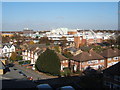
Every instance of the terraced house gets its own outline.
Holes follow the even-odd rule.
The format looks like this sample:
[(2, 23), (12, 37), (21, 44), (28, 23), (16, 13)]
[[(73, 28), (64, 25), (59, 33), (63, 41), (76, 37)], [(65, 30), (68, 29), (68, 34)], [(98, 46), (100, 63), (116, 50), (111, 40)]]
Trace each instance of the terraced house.
[(119, 62), (120, 60), (120, 50), (116, 48), (112, 49), (114, 48), (109, 48), (111, 49), (107, 49), (103, 51), (99, 54), (95, 52), (91, 49), (89, 52), (83, 52), (73, 57), (72, 58), (70, 61), (70, 65), (72, 69), (72, 70), (76, 71), (78, 69), (82, 70), (87, 69), (85, 68), (89, 66), (97, 70), (98, 69), (104, 69), (109, 67)]
[(94, 52), (92, 49), (88, 52), (83, 51), (83, 52), (73, 57), (72, 58), (70, 61), (70, 66), (72, 70), (77, 71), (79, 69), (80, 70), (84, 70), (89, 66), (95, 69), (102, 68), (104, 68), (104, 57), (95, 52)]
[(49, 46), (49, 47), (45, 45), (41, 44), (33, 44), (35, 45), (30, 45), (26, 48), (27, 49), (22, 52), (23, 60), (30, 60), (31, 62), (31, 64), (35, 64), (36, 60), (37, 60), (39, 55), (47, 49), (45, 48), (52, 48), (52, 46)]
[(107, 68), (115, 64), (120, 61), (120, 50), (116, 48), (109, 48), (111, 49), (104, 50), (104, 51), (100, 53), (105, 59), (105, 60), (104, 64), (106, 65), (104, 65), (105, 67), (106, 68)]

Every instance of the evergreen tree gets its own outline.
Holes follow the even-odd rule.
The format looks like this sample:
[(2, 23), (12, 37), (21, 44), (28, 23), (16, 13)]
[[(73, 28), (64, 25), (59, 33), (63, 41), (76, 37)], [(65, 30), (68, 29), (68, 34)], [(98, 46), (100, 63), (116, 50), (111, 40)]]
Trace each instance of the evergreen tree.
[(60, 60), (56, 53), (52, 50), (48, 49), (46, 51), (41, 54), (38, 58), (36, 62), (36, 65), (35, 65), (38, 70), (42, 72), (49, 73), (53, 75), (60, 75)]

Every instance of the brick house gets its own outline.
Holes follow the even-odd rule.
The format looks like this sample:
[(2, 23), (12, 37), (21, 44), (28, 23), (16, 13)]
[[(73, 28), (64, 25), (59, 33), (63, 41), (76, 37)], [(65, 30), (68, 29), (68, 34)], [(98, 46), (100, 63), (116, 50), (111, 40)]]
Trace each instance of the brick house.
[(100, 55), (102, 55), (105, 59), (105, 66), (104, 64), (105, 68), (107, 68), (115, 64), (120, 61), (120, 50), (116, 48), (109, 48), (111, 49), (107, 49), (100, 53)]
[(69, 67), (69, 62), (68, 58), (64, 57), (63, 55), (56, 52), (56, 53), (60, 60), (61, 66), (61, 70), (62, 72), (65, 67)]
[(108, 88), (112, 90), (120, 90), (120, 62), (119, 62), (114, 65), (104, 70), (103, 69), (103, 74), (104, 78), (103, 76), (104, 83), (104, 85), (107, 89)]
[(88, 50), (90, 51), (88, 52), (83, 51), (83, 52), (77, 55), (72, 57), (70, 60), (70, 66), (73, 71), (77, 71), (79, 69), (80, 70), (84, 70), (89, 66), (95, 69), (102, 68), (104, 68), (104, 57), (98, 54), (91, 49), (92, 50)]

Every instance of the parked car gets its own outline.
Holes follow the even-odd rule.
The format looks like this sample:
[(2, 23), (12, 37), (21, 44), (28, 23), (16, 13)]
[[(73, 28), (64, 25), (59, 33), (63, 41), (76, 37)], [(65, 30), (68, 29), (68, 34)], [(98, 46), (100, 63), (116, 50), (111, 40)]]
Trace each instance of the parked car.
[(29, 80), (33, 80), (33, 77), (29, 77), (28, 75), (27, 79)]
[(57, 90), (76, 90), (71, 86), (64, 86), (62, 87), (55, 89)]
[(24, 64), (21, 66), (27, 67), (28, 65), (32, 65), (30, 64)]
[(19, 71), (20, 75), (22, 75), (26, 77), (28, 76), (21, 71)]
[(39, 86), (38, 84), (36, 88), (38, 88), (38, 90), (53, 90), (53, 88), (48, 84), (39, 84)]
[(13, 67), (15, 65), (12, 63), (10, 63), (5, 66), (9, 67)]
[(26, 66), (26, 68), (32, 68), (34, 64), (29, 64), (31, 65)]

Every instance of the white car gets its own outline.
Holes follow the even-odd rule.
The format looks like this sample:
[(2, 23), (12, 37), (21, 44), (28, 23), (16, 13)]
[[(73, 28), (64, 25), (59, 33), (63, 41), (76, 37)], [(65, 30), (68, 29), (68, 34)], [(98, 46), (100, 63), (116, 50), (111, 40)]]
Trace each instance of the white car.
[(51, 86), (48, 84), (41, 84), (37, 85), (38, 90), (53, 90)]

